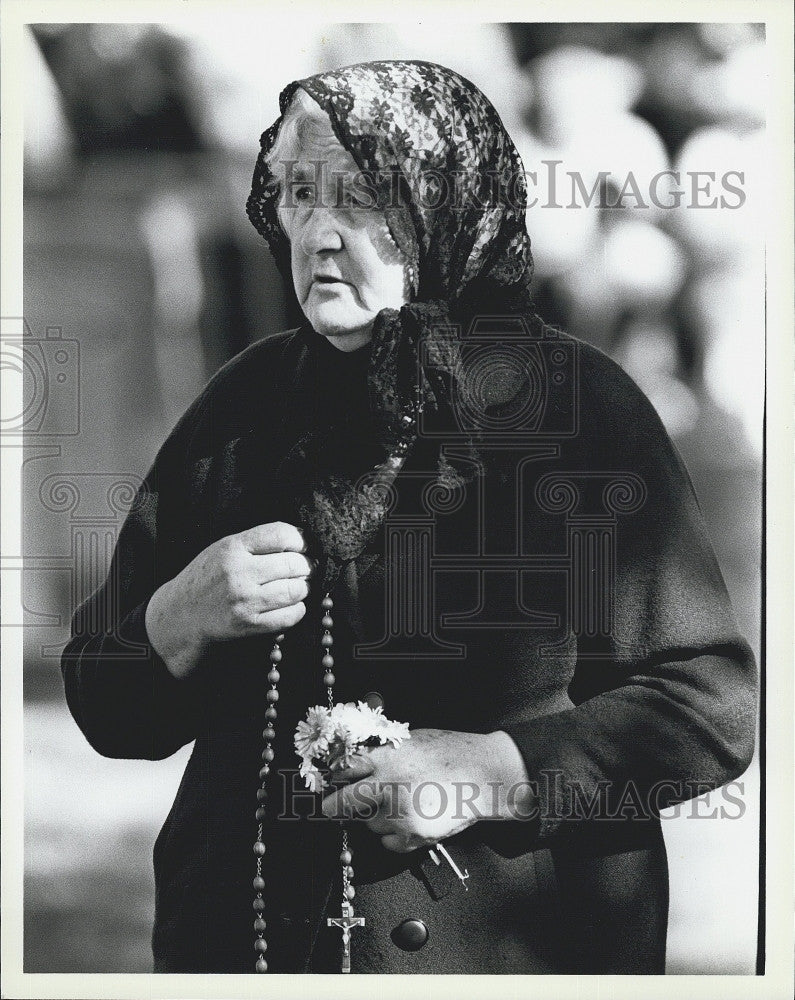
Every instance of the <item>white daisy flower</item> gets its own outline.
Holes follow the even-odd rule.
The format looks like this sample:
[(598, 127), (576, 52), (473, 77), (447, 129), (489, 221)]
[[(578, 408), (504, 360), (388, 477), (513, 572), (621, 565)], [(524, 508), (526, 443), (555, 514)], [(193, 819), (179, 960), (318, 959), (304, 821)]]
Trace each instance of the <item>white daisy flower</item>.
[(319, 792), (329, 786), (320, 771), (311, 760), (304, 758), (300, 767), (299, 772), (304, 779), (307, 787), (311, 792)]
[(409, 725), (405, 723), (384, 719), (382, 723), (379, 727), (377, 733), (382, 743), (390, 743), (394, 747), (399, 747), (404, 740), (410, 739)]
[(294, 738), (294, 743), (296, 750), (301, 757), (309, 759), (320, 758), (325, 754), (334, 731), (334, 727), (329, 718), (329, 710), (322, 706), (316, 706), (308, 709), (306, 721), (299, 721)]
[(330, 770), (340, 770), (351, 765), (358, 748), (359, 741), (349, 730), (338, 722), (333, 736), (329, 743), (327, 760)]
[(320, 706), (308, 709), (306, 722), (299, 722), (294, 739), (295, 747), (302, 759), (300, 771), (311, 791), (319, 791), (329, 786), (317, 764), (325, 765), (329, 770), (338, 771), (350, 766), (360, 747), (373, 744), (374, 739), (381, 745), (390, 744), (395, 748), (410, 737), (408, 724), (390, 720), (384, 717), (381, 707), (372, 708), (365, 702), (338, 703), (330, 709)]
[(354, 702), (344, 704), (338, 702), (330, 712), (330, 720), (333, 725), (334, 733), (340, 736), (350, 735), (354, 743), (363, 742), (374, 734), (374, 725), (370, 716), (360, 710)]

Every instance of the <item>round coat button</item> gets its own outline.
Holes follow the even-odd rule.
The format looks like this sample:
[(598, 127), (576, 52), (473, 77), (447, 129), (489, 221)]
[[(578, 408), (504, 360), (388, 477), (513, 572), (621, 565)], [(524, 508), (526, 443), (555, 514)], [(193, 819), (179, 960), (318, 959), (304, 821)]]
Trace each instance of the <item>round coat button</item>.
[(408, 951), (416, 951), (423, 947), (427, 941), (429, 936), (428, 928), (422, 920), (414, 918), (405, 920), (394, 929), (391, 936), (394, 943), (399, 947)]
[(371, 709), (374, 710), (378, 708), (383, 708), (385, 703), (383, 697), (380, 692), (374, 691), (370, 691), (364, 696), (364, 700)]

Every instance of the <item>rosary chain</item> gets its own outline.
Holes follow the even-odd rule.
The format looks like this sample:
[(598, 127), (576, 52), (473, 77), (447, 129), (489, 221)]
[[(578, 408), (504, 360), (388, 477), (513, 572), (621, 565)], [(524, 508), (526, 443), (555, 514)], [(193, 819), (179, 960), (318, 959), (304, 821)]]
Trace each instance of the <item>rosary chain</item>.
[(260, 786), (257, 792), (258, 805), (255, 816), (258, 823), (254, 852), (256, 857), (256, 874), (252, 884), (256, 893), (253, 905), (255, 914), (254, 929), (256, 936), (254, 946), (257, 957), (255, 965), (256, 972), (265, 974), (268, 970), (268, 963), (264, 956), (267, 951), (267, 943), (265, 936), (267, 925), (263, 915), (266, 906), (264, 895), (266, 885), (262, 872), (263, 858), (266, 852), (266, 845), (264, 839), (264, 822), (267, 817), (266, 801), (268, 796), (267, 789), (268, 780), (275, 755), (273, 744), (275, 737), (275, 725), (278, 715), (276, 704), (280, 698), (277, 688), (280, 677), (278, 666), (282, 660), (281, 644), (284, 640), (284, 634), (278, 634), (275, 639), (274, 644), (269, 656), (271, 666), (268, 674), (269, 688), (266, 692), (267, 707), (265, 713), (266, 725), (262, 733), (265, 745), (261, 755), (262, 765), (259, 771)]
[[(277, 688), (280, 677), (278, 666), (282, 660), (281, 644), (284, 640), (284, 634), (276, 636), (269, 658), (271, 665), (268, 675), (270, 686), (266, 693), (267, 706), (265, 714), (266, 724), (262, 734), (265, 742), (259, 776), (261, 783), (257, 793), (258, 806), (256, 812), (257, 826), (257, 839), (254, 845), (256, 859), (256, 873), (253, 884), (256, 893), (253, 905), (255, 913), (254, 928), (256, 935), (254, 946), (257, 957), (255, 965), (256, 973), (267, 973), (268, 963), (264, 956), (267, 951), (265, 935), (267, 925), (263, 915), (266, 905), (264, 895), (266, 884), (263, 875), (263, 858), (266, 852), (266, 845), (264, 841), (264, 822), (267, 817), (267, 784), (274, 756), (275, 724), (278, 715), (276, 704), (280, 698)], [(334, 623), (331, 613), (334, 605), (330, 594), (326, 594), (321, 603), (323, 611), (321, 623), (323, 630), (320, 642), (322, 649), (322, 662), (329, 709), (334, 708), (334, 658), (331, 652), (333, 637), (331, 631)], [(340, 859), (342, 867), (342, 893), (343, 907), (351, 916), (353, 911), (350, 901), (354, 898), (355, 891), (351, 881), (354, 871), (351, 865), (352, 853), (348, 844), (348, 833), (343, 825)]]
[[(333, 600), (327, 593), (321, 604), (324, 614), (321, 622), (324, 632), (321, 638), (321, 645), (324, 651), (322, 662), (325, 671), (324, 682), (327, 687), (329, 709), (333, 709), (334, 705), (333, 686), (335, 682), (335, 677), (333, 671), (334, 659), (330, 651), (333, 645), (333, 637), (330, 633), (334, 623), (331, 613), (334, 607)], [(340, 860), (342, 868), (342, 897), (343, 907), (348, 907), (352, 915), (352, 908), (349, 902), (354, 898), (355, 890), (351, 883), (354, 872), (351, 866), (352, 855), (348, 843), (348, 833), (343, 824), (342, 831), (342, 846), (340, 856)]]

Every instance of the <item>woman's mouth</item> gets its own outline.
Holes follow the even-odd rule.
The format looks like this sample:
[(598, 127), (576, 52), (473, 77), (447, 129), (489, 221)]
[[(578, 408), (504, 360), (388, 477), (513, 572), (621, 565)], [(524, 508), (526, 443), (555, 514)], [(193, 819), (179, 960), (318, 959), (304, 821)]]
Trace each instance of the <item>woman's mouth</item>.
[(313, 283), (326, 285), (347, 284), (343, 279), (337, 277), (326, 275), (318, 275), (313, 278)]
[(315, 276), (309, 289), (321, 294), (327, 293), (332, 294), (342, 291), (345, 287), (351, 287), (350, 284), (342, 279), (330, 276)]

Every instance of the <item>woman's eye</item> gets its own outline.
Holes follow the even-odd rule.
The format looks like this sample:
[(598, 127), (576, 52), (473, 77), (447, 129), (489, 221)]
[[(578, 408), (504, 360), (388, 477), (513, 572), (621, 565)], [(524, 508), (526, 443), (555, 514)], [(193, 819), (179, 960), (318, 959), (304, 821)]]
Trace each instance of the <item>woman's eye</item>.
[(292, 185), (290, 191), (291, 197), (294, 204), (314, 204), (315, 198), (315, 186), (310, 184), (301, 183)]

